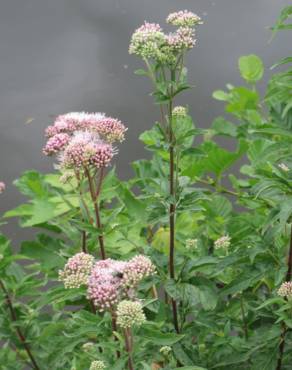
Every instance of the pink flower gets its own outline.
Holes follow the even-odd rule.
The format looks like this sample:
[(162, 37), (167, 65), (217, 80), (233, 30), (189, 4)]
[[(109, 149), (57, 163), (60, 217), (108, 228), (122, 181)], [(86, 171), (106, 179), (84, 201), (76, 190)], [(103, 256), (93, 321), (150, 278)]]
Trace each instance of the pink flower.
[(176, 26), (183, 26), (190, 27), (194, 26), (198, 24), (202, 24), (201, 18), (192, 12), (191, 12), (187, 10), (183, 10), (181, 11), (175, 12), (168, 15), (167, 20), (166, 18), (167, 23), (169, 23)]
[(112, 146), (103, 142), (99, 140), (95, 140), (90, 133), (87, 138), (86, 135), (78, 135), (78, 137), (73, 138), (69, 144), (60, 158), (61, 163), (61, 167), (66, 169), (86, 167), (92, 166), (97, 168), (106, 167), (110, 162), (112, 158), (116, 152)]
[(126, 263), (124, 262), (115, 261), (111, 259), (107, 259), (105, 260), (99, 261), (95, 264), (90, 276), (89, 280), (88, 289), (88, 296), (94, 303), (97, 308), (101, 311), (113, 308), (119, 301), (121, 293), (121, 278)]
[(64, 133), (59, 133), (49, 138), (44, 148), (43, 149), (43, 153), (48, 156), (51, 155), (55, 154), (59, 152), (69, 143), (70, 137), (68, 134)]
[(140, 256), (136, 256), (127, 262), (123, 261), (117, 261), (109, 259), (99, 261), (95, 264), (90, 276), (88, 286), (88, 298), (92, 300), (97, 308), (101, 311), (108, 310), (113, 310), (120, 301), (125, 298), (131, 299), (135, 299), (135, 289), (141, 280), (146, 277), (155, 273), (155, 268), (154, 266), (148, 257)]
[(155, 272), (155, 267), (152, 263), (150, 259), (147, 257), (142, 255), (138, 255), (138, 256), (133, 257), (127, 264), (124, 270), (123, 275), (123, 283), (124, 287), (131, 288), (133, 288), (137, 286), (143, 278), (147, 277), (154, 274)]
[(193, 29), (186, 27), (181, 27), (174, 33), (170, 33), (167, 37), (167, 42), (169, 46), (173, 49), (177, 51), (179, 51), (183, 49), (190, 49), (194, 47), (196, 42), (196, 40), (194, 36), (195, 35)]
[(0, 194), (4, 192), (6, 187), (4, 182), (0, 182)]
[(97, 132), (100, 136), (102, 138), (107, 142), (112, 143), (116, 141), (122, 142), (124, 140), (124, 136), (127, 129), (119, 120), (114, 118), (108, 117), (104, 117), (96, 121), (94, 120), (93, 120), (90, 125), (90, 129)]
[(95, 132), (100, 135), (102, 139), (110, 143), (117, 141), (124, 141), (124, 135), (127, 129), (119, 120), (111, 117), (106, 117), (104, 113), (71, 112), (63, 115), (58, 116), (55, 121), (54, 125), (50, 126), (46, 129), (46, 136), (50, 138), (55, 135), (61, 133), (66, 133), (72, 135), (77, 131), (91, 131)]
[(64, 268), (64, 269), (59, 271), (59, 280), (64, 282), (65, 288), (78, 288), (83, 285), (87, 285), (89, 276), (94, 262), (94, 257), (89, 254), (83, 253), (78, 253), (69, 259)]

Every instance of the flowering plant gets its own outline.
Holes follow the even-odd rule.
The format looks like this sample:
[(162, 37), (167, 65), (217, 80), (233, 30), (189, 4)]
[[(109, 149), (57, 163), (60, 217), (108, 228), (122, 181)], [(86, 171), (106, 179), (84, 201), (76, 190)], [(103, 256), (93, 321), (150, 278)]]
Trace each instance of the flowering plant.
[[(35, 171), (25, 172), (14, 184), (30, 200), (4, 214), (3, 220), (18, 216), (21, 226), (38, 229), (34, 239), (22, 243), (16, 254), (3, 234), (0, 238), (0, 310), (1, 336), (0, 364), (7, 370), (23, 370), (27, 368), (38, 370), (106, 370), (147, 370), (162, 369), (209, 370), (254, 369), (289, 370), (291, 365), (292, 272), (291, 115), (291, 67), (271, 76), (263, 99), (256, 86), (264, 74), (264, 64), (255, 54), (239, 58), (239, 70), (245, 86), (227, 85), (227, 91), (216, 90), (213, 97), (224, 102), (228, 118), (218, 116), (208, 129), (196, 128), (187, 107), (176, 105), (177, 96), (191, 87), (187, 81), (186, 57), (196, 43), (196, 27), (203, 23), (197, 14), (185, 10), (169, 14), (166, 20), (176, 30), (166, 34), (160, 25), (146, 22), (133, 33), (128, 51), (142, 60), (146, 68), (135, 73), (150, 78), (153, 85), (153, 97), (160, 110), (158, 122), (139, 137), (151, 154), (150, 160), (140, 160), (133, 163), (134, 177), (126, 181), (119, 180), (111, 166), (118, 152), (117, 145), (125, 139), (127, 128), (119, 119), (108, 117), (103, 113), (74, 112), (60, 115), (45, 131), (46, 141), (42, 152), (56, 161), (54, 174), (41, 174)], [(292, 7), (286, 7), (273, 30), (289, 29)], [(229, 151), (217, 143), (222, 136), (237, 146), (234, 151)], [(289, 56), (278, 63), (285, 66), (292, 61)], [(5, 196), (5, 184), (0, 182), (1, 197)], [(230, 168), (237, 163), (241, 169), (232, 173)]]

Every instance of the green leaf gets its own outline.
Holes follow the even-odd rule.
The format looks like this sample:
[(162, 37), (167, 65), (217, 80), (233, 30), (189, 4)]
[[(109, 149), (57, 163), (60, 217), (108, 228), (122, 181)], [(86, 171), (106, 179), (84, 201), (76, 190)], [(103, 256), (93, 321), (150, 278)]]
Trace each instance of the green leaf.
[(249, 56), (244, 56), (240, 57), (238, 64), (239, 64), (239, 68), (242, 78), (246, 80), (247, 82), (251, 83), (255, 83), (255, 82), (260, 80), (263, 76), (264, 70), (263, 62), (262, 61), (258, 56), (254, 55), (247, 55)]
[(215, 91), (214, 91), (212, 95), (214, 99), (221, 101), (229, 101), (229, 94), (224, 92), (223, 90), (217, 90)]
[(145, 324), (140, 330), (139, 333), (140, 336), (150, 341), (151, 341), (152, 344), (164, 346), (164, 345), (168, 345), (170, 346), (178, 342), (184, 338), (186, 336), (172, 333), (163, 333), (155, 329), (146, 326)]

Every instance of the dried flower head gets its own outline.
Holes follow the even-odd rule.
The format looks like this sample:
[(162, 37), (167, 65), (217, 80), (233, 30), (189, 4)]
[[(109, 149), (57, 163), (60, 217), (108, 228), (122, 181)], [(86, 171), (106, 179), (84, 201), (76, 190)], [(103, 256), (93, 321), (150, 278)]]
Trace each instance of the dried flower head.
[(83, 285), (87, 285), (89, 276), (94, 263), (94, 257), (89, 254), (81, 252), (82, 253), (78, 253), (69, 259), (64, 268), (64, 269), (59, 271), (59, 281), (63, 281), (65, 288), (78, 288)]
[(203, 24), (203, 23), (200, 17), (192, 12), (191, 12), (187, 10), (180, 10), (182, 11), (175, 12), (168, 15), (167, 20), (166, 18), (167, 23), (177, 26), (188, 27), (192, 27), (196, 25)]
[(230, 247), (231, 241), (231, 237), (230, 239), (229, 235), (225, 235), (227, 236), (223, 236), (215, 241), (214, 245), (215, 249), (228, 249), (229, 245)]
[(82, 350), (85, 352), (91, 352), (94, 348), (94, 343), (90, 342), (88, 342), (82, 345)]
[(6, 187), (4, 182), (0, 182), (0, 194), (4, 192)]
[(96, 360), (92, 362), (90, 366), (90, 369), (88, 370), (105, 370), (106, 368), (105, 363), (102, 361), (101, 361)]
[(282, 297), (285, 297), (290, 300), (291, 298), (292, 300), (292, 282), (288, 281), (290, 282), (286, 282), (282, 283), (282, 284), (278, 290), (278, 295)]
[(161, 46), (165, 43), (166, 37), (161, 28), (159, 24), (150, 23), (146, 22), (134, 32), (131, 39), (129, 50), (129, 54), (134, 54), (143, 58), (149, 59), (151, 58), (158, 59), (161, 52)]
[(165, 346), (161, 347), (159, 351), (164, 357), (168, 357), (172, 351), (172, 348), (169, 346)]
[(141, 326), (146, 320), (146, 319), (141, 303), (137, 301), (133, 302), (134, 301), (123, 300), (118, 304), (116, 313), (117, 315), (117, 324), (122, 328), (129, 328), (135, 326)]
[(277, 166), (285, 172), (288, 172), (289, 171), (289, 167), (285, 164), (283, 163), (281, 163)]

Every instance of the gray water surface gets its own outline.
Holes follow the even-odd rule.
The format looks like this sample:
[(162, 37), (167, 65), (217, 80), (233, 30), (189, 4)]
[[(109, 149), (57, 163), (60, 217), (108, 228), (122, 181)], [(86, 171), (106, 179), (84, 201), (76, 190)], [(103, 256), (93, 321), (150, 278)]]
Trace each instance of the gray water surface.
[[(152, 104), (152, 99), (149, 95), (152, 86), (146, 79), (133, 74), (134, 70), (141, 67), (141, 60), (127, 54), (130, 35), (145, 20), (164, 24), (164, 19), (170, 12), (182, 9), (188, 9), (200, 15), (204, 21), (197, 34), (198, 44), (189, 55), (188, 64), (190, 79), (197, 87), (184, 94), (183, 102), (189, 105), (191, 113), (199, 127), (208, 127), (216, 116), (222, 113), (223, 105), (210, 98), (213, 90), (224, 87), (227, 82), (234, 84), (241, 83), (237, 68), (237, 59), (244, 54), (256, 53), (263, 58), (265, 65), (269, 67), (280, 58), (291, 54), (291, 33), (281, 33), (269, 44), (271, 34), (269, 27), (273, 25), (282, 7), (291, 4), (288, 0), (59, 0), (0, 0), (0, 51), (1, 55), (0, 74), (0, 146), (1, 170), (0, 179), (7, 184), (7, 191), (0, 196), (0, 211), (2, 212), (19, 204), (23, 199), (11, 182), (27, 169), (36, 169), (44, 172), (52, 170), (52, 160), (44, 157), (41, 152), (44, 142), (43, 131), (55, 115), (71, 111), (101, 111), (121, 119), (129, 128), (126, 142), (120, 146), (120, 152), (115, 160), (120, 176), (124, 179), (131, 174), (130, 161), (148, 156), (138, 139), (140, 133), (151, 126), (158, 117), (158, 110)], [(29, 235), (29, 231), (20, 231), (13, 223), (3, 229), (16, 241)], [(269, 76), (268, 71), (262, 84), (262, 89)]]

